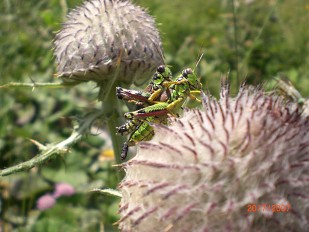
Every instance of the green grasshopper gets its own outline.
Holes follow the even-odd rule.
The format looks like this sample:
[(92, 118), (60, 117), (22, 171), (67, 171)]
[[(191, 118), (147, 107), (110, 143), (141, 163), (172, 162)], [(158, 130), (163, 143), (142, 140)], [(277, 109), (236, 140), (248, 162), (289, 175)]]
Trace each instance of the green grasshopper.
[(170, 94), (167, 87), (174, 83), (171, 79), (172, 78), (172, 74), (170, 70), (167, 66), (160, 65), (157, 70), (153, 76), (151, 81), (144, 91), (129, 90), (121, 87), (116, 87), (116, 94), (119, 99), (125, 100), (129, 102), (134, 103), (139, 106), (143, 106), (144, 107), (149, 105), (154, 104), (158, 101), (166, 101), (170, 96)]
[(200, 93), (202, 86), (198, 78), (191, 68), (186, 68), (188, 69), (183, 70), (182, 74), (177, 78), (169, 88), (169, 91), (171, 91), (171, 96), (167, 101), (163, 102), (158, 102), (154, 104), (138, 110), (137, 111), (125, 113), (125, 118), (130, 120), (134, 118), (139, 119), (156, 116), (167, 116), (167, 114), (177, 115), (178, 111), (182, 106), (187, 98), (188, 97), (193, 100), (200, 101), (192, 94)]
[[(162, 93), (163, 87), (158, 87), (156, 92), (156, 96), (151, 94), (146, 95), (145, 92), (137, 91), (132, 91), (128, 94), (124, 95), (126, 100), (133, 102), (139, 105), (141, 101), (146, 102), (151, 105), (137, 111), (126, 113), (125, 116), (129, 120), (123, 125), (117, 128), (119, 134), (123, 135), (131, 133), (128, 142), (124, 144), (121, 155), (121, 159), (125, 159), (128, 151), (128, 146), (134, 146), (137, 142), (142, 141), (150, 140), (154, 134), (152, 126), (148, 123), (162, 123), (167, 124), (167, 120), (168, 114), (178, 115), (176, 113), (183, 104), (187, 97), (199, 101), (193, 94), (200, 92), (202, 86), (197, 77), (191, 69), (187, 67), (175, 81), (166, 80), (166, 82), (160, 82), (169, 86), (165, 91), (170, 93), (166, 95), (170, 96), (164, 101), (155, 101)], [(137, 93), (136, 95), (132, 95), (132, 93)], [(155, 96), (152, 98), (149, 96)], [(145, 98), (141, 98), (142, 95)]]
[[(119, 87), (116, 88), (116, 94), (118, 98), (135, 104), (140, 107), (145, 107), (154, 104), (159, 101), (166, 101), (170, 97), (170, 93), (167, 87), (173, 83), (171, 79), (172, 78), (172, 74), (170, 70), (167, 66), (160, 65), (153, 76), (151, 81), (145, 89), (144, 91), (129, 90)], [(137, 119), (127, 120), (127, 122), (121, 126), (116, 128), (117, 129), (117, 133), (124, 136), (125, 135), (131, 134), (127, 142), (123, 145), (121, 157), (122, 161), (126, 158), (129, 146), (133, 146), (139, 141), (145, 141), (151, 139), (154, 134), (153, 129), (149, 122), (158, 122), (163, 123), (163, 121), (167, 121), (162, 116), (160, 120), (157, 120), (158, 117), (149, 117), (142, 119)]]

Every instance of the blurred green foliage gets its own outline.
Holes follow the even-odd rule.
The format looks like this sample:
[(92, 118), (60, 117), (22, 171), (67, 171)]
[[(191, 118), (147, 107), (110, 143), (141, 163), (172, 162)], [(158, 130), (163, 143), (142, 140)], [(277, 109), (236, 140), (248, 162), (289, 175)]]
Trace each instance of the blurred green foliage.
[[(195, 67), (198, 56), (203, 52), (205, 54), (197, 69), (210, 91), (217, 95), (221, 76), (229, 74), (232, 81), (232, 92), (236, 92), (237, 84), (246, 79), (250, 83), (256, 84), (266, 80), (270, 80), (280, 72), (285, 73), (304, 97), (309, 96), (309, 4), (307, 0), (291, 1), (258, 0), (234, 1), (198, 0), (185, 1), (179, 0), (170, 1), (158, 0), (137, 0), (133, 2), (148, 9), (151, 15), (155, 16), (161, 33), (165, 52), (166, 63), (172, 65), (172, 70), (176, 73), (187, 67)], [(88, 136), (72, 149), (69, 155), (53, 160), (39, 168), (34, 168), (30, 172), (17, 174), (0, 179), (0, 230), (7, 231), (99, 231), (103, 224), (106, 231), (117, 230), (112, 225), (117, 219), (117, 209), (118, 199), (88, 192), (93, 188), (104, 187), (116, 188), (117, 182), (117, 169), (111, 166), (114, 162), (102, 159), (102, 154), (108, 148), (109, 138), (101, 134)], [(57, 89), (0, 89), (0, 169), (8, 167), (31, 158), (39, 151), (27, 138), (33, 139), (45, 144), (58, 142), (68, 137), (71, 132), (73, 122), (71, 117), (80, 116), (97, 105), (96, 98), (97, 91), (92, 84), (85, 84), (69, 90)], [(53, 76), (56, 71), (52, 51), (52, 41), (56, 32), (60, 27), (68, 11), (80, 4), (82, 0), (48, 0), (36, 1), (2, 0), (0, 4), (0, 86), (12, 81), (27, 82), (49, 82), (56, 81)], [(77, 194), (73, 197), (59, 200), (54, 208), (40, 213), (34, 204), (40, 195), (53, 190), (53, 184), (59, 182), (68, 182), (76, 188)]]

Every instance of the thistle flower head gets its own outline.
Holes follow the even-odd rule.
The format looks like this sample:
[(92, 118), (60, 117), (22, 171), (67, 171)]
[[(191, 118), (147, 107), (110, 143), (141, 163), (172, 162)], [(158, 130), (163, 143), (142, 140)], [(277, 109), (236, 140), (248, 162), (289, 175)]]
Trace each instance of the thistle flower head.
[(86, 81), (93, 81), (101, 83), (111, 79), (119, 81), (125, 84), (130, 84), (134, 82), (139, 84), (151, 76), (157, 66), (164, 63), (163, 58), (160, 37), (153, 18), (143, 9), (134, 5), (130, 1), (120, 0), (92, 0), (86, 2), (80, 7), (73, 10), (68, 14), (67, 19), (62, 28), (56, 36), (54, 43), (55, 45), (55, 55), (57, 59), (58, 67), (58, 76), (65, 81), (81, 82)]
[[(155, 137), (149, 142), (139, 143), (136, 156), (124, 165), (126, 176), (120, 185), (122, 196), (119, 212), (121, 216), (118, 227), (123, 231), (157, 231), (159, 227), (161, 231), (309, 231), (309, 117), (301, 111), (296, 103), (286, 103), (280, 96), (268, 95), (258, 88), (242, 86), (237, 96), (233, 99), (229, 95), (229, 88), (223, 85), (219, 101), (207, 95), (203, 95), (203, 109), (186, 111), (183, 117), (172, 121), (170, 126), (159, 125), (155, 127)], [(285, 208), (286, 212), (272, 212), (272, 206), (278, 204), (281, 208), (285, 205), (291, 208)], [(248, 212), (250, 205), (256, 205), (256, 211)], [(265, 204), (267, 209), (257, 211), (257, 207)]]

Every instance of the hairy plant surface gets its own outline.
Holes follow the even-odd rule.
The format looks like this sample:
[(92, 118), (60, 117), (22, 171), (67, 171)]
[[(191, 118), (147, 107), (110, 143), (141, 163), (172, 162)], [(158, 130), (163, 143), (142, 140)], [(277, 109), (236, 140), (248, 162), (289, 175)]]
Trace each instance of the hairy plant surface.
[(67, 20), (63, 25), (63, 27), (57, 35), (55, 41), (55, 56), (57, 57), (58, 69), (58, 75), (66, 81), (87, 81), (92, 80), (98, 82), (103, 82), (113, 77), (127, 84), (134, 82), (138, 84), (151, 76), (157, 66), (164, 63), (160, 37), (153, 18), (142, 8), (134, 5), (129, 1), (114, 0), (108, 1), (93, 0), (85, 2), (82, 6), (71, 11), (68, 15)]
[[(229, 87), (223, 86), (218, 101), (207, 95), (203, 95), (203, 110), (188, 110), (183, 117), (172, 121), (170, 126), (155, 126), (155, 136), (152, 141), (140, 143), (136, 156), (123, 165), (127, 175), (120, 185), (123, 196), (120, 208), (121, 217), (119, 226), (122, 231), (155, 231), (159, 229), (163, 231), (309, 231), (309, 134), (308, 130), (309, 124), (308, 116), (297, 104), (285, 102), (282, 97), (265, 93), (257, 88), (242, 86), (237, 96), (233, 99), (229, 95)], [(285, 212), (274, 212), (272, 208), (274, 204), (290, 206)], [(249, 207), (253, 204), (259, 206), (266, 204), (267, 208), (249, 212)]]

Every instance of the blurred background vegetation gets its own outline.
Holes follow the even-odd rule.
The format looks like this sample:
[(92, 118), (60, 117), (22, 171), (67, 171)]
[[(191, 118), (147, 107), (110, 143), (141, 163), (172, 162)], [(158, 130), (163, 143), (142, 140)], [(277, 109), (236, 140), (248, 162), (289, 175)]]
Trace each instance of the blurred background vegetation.
[[(172, 65), (172, 70), (176, 73), (187, 67), (194, 67), (199, 55), (203, 52), (204, 56), (197, 69), (205, 84), (214, 95), (218, 93), (221, 76), (229, 74), (232, 84), (232, 93), (236, 92), (238, 84), (246, 78), (248, 83), (257, 84), (270, 80), (279, 73), (285, 73), (304, 97), (309, 97), (309, 4), (308, 0), (291, 1), (255, 0), (234, 1), (230, 0), (193, 0), (189, 1), (175, 0), (171, 1), (159, 0), (134, 0), (135, 3), (148, 9), (151, 15), (155, 16), (162, 37), (165, 53), (166, 63)], [(117, 220), (118, 199), (89, 192), (92, 188), (116, 188), (118, 183), (116, 167), (112, 167), (111, 147), (109, 136), (104, 131), (104, 125), (98, 125), (98, 129), (74, 146), (69, 154), (50, 161), (39, 168), (34, 168), (30, 171), (0, 178), (0, 231), (104, 231), (117, 231), (116, 227), (111, 225)], [(0, 169), (25, 161), (33, 157), (38, 151), (35, 145), (28, 140), (31, 138), (44, 144), (60, 142), (71, 134), (73, 118), (80, 116), (96, 105), (97, 91), (91, 83), (68, 89), (26, 89), (20, 88), (0, 89)], [(82, 0), (47, 0), (37, 1), (1, 0), (0, 5), (0, 86), (10, 82), (58, 82), (52, 75), (56, 72), (52, 49), (52, 40), (69, 10), (81, 4)], [(77, 191), (73, 197), (59, 198), (54, 208), (41, 212), (36, 207), (36, 202), (39, 197), (48, 192), (52, 192), (55, 184), (60, 182), (70, 183)]]

